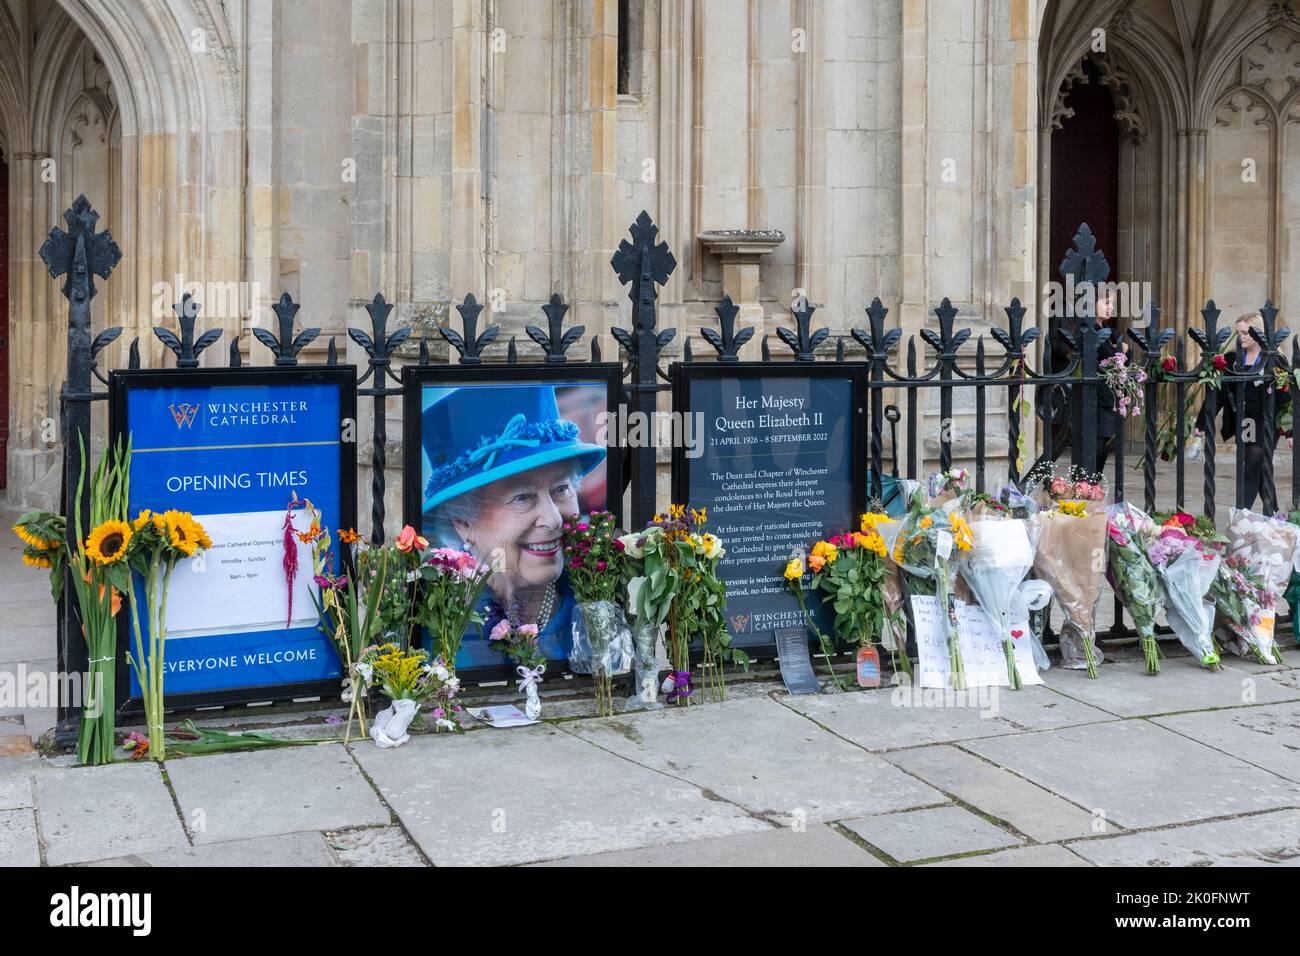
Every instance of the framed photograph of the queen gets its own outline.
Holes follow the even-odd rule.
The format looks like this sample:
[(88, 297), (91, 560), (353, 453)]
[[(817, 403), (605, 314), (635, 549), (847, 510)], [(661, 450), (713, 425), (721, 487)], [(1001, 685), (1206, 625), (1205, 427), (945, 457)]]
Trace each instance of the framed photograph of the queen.
[(472, 625), (461, 643), (455, 666), (464, 681), (500, 680), (514, 673), (507, 659), (489, 645), (488, 634), (501, 619), (538, 626), (539, 647), (548, 660), (548, 675), (567, 670), (575, 602), (566, 576), (561, 534), (564, 521), (596, 510), (622, 514), (622, 449), (605, 446), (619, 433), (615, 425), (622, 398), (622, 369), (617, 363), (573, 365), (408, 366), (403, 370), (404, 520), (434, 547), (462, 550), (494, 568), (479, 606), (484, 625)]

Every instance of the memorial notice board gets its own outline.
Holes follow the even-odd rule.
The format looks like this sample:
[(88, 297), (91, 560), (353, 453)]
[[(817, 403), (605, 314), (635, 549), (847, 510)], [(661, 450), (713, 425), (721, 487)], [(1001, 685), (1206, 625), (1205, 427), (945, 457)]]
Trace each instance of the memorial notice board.
[[(199, 706), (338, 694), (342, 670), (331, 638), (319, 629), (310, 545), (296, 540), (298, 567), (291, 602), (285, 568), (284, 520), (293, 496), (311, 500), (328, 528), (356, 527), (355, 366), (299, 367), (288, 369), (121, 370), (110, 374), (110, 440), (131, 440), (129, 507), (132, 518), (145, 508), (157, 512), (173, 509), (192, 513), (211, 537), (213, 547), (177, 565), (171, 580), (167, 611), (165, 690), (168, 705)], [(135, 645), (128, 614), (119, 615), (118, 702), (139, 701), (141, 690), (125, 655)], [(308, 530), (304, 508), (293, 511), (295, 531)], [(141, 601), (144, 583), (137, 574), (134, 584)]]
[[(674, 367), (673, 408), (690, 440), (677, 443), (673, 451), (673, 501), (708, 510), (708, 530), (720, 536), (728, 552), (718, 569), (727, 586), (727, 625), (735, 644), (754, 657), (776, 654), (774, 631), (808, 624), (781, 574), (791, 557), (804, 554), (816, 539), (855, 529), (866, 500), (865, 402), (867, 390), (866, 364), (838, 362), (819, 364), (789, 363), (679, 364)], [(804, 595), (807, 606), (827, 635), (831, 621), (818, 591)]]

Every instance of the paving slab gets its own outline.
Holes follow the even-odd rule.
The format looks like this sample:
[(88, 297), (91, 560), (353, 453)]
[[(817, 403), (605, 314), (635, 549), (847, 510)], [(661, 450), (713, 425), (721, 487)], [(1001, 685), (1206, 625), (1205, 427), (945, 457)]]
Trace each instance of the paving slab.
[(1270, 672), (1263, 676), (1270, 682), (1276, 683), (1290, 692), (1300, 692), (1300, 669), (1288, 668)]
[(974, 689), (963, 696), (909, 686), (839, 694), (782, 697), (783, 704), (806, 715), (829, 730), (870, 751), (880, 751), (1039, 729), (1047, 729), (1115, 719), (1112, 715), (1039, 686), (1013, 691), (996, 688)]
[(1286, 810), (1188, 826), (1070, 843), (1070, 849), (1098, 866), (1279, 866), (1300, 867), (1300, 810)]
[(1044, 843), (1066, 838), (1093, 835), (1093, 819), (1089, 813), (1048, 791), (978, 757), (952, 746), (941, 745), (890, 752), (886, 759), (944, 792), (990, 815), (1006, 822), (1032, 839)]
[(56, 631), (52, 622), (48, 625), (12, 625), (6, 620), (3, 632), (0, 636), (0, 662), (12, 663), (31, 661), (47, 658), (56, 650)]
[(436, 865), (504, 865), (720, 836), (770, 828), (768, 824), (692, 785), (627, 761), (549, 725), (478, 731), (464, 735), (431, 735), (415, 737), (403, 747), (386, 750), (362, 743), (353, 747), (354, 755), (426, 856)]
[(399, 827), (390, 826), (354, 830), (325, 834), (326, 842), (343, 866), (371, 867), (422, 867), (427, 866), (418, 850)]
[(103, 860), (83, 865), (99, 867), (210, 867), (229, 868), (268, 867), (334, 867), (339, 865), (319, 832), (307, 832), (239, 840), (178, 848), (166, 851)]
[(341, 743), (187, 758), (167, 762), (168, 775), (195, 845), (255, 837), (390, 823), (392, 818)]
[(1153, 722), (1291, 780), (1300, 782), (1300, 702), (1153, 718)]
[(12, 810), (0, 810), (0, 867), (40, 867), (40, 860), (35, 815), (33, 809), (14, 809)]
[(52, 866), (164, 850), (189, 845), (170, 795), (156, 766), (144, 763), (117, 763), (103, 766), (45, 770), (35, 776), (36, 802), (40, 812), (40, 829), (46, 845), (46, 860)]
[(1052, 731), (964, 742), (962, 746), (1082, 807), (1128, 829), (1146, 828), (1300, 804), (1300, 786), (1147, 721), (1127, 720)]
[(653, 867), (668, 866), (729, 867), (883, 867), (887, 865), (845, 836), (823, 824), (813, 824), (804, 829), (776, 828), (732, 836), (650, 847), (642, 849), (567, 858), (535, 865), (550, 867)]
[(25, 774), (17, 774), (12, 776), (0, 777), (0, 810), (29, 809), (35, 807), (33, 785), (30, 777)]
[(1300, 686), (1288, 687), (1275, 678), (1292, 673), (1284, 671), (1276, 675), (1258, 675), (1239, 669), (1228, 661), (1217, 673), (1207, 670), (1187, 657), (1163, 661), (1160, 675), (1148, 675), (1143, 664), (1136, 661), (1102, 665), (1098, 679), (1088, 678), (1085, 671), (1070, 671), (1055, 667), (1044, 673), (1045, 684), (1061, 693), (1118, 716), (1131, 717), (1300, 700)]
[(565, 724), (569, 732), (638, 763), (691, 782), (770, 820), (787, 825), (840, 819), (946, 802), (941, 794), (871, 754), (828, 733), (800, 714), (771, 699), (751, 699)]
[(1059, 844), (1046, 844), (1029, 846), (949, 860), (939, 861), (920, 865), (928, 867), (991, 867), (995, 868), (1014, 867), (1087, 867), (1089, 863)]
[(903, 863), (1018, 845), (1023, 842), (1013, 835), (961, 807), (941, 807), (878, 815), (841, 821), (843, 825), (894, 859)]

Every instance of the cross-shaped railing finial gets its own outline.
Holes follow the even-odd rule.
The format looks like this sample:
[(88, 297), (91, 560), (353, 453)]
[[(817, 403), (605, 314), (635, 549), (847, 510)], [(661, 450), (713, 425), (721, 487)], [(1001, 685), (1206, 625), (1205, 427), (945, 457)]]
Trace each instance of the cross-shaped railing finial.
[(84, 195), (80, 195), (64, 213), (67, 229), (53, 228), (39, 251), (52, 277), (67, 276), (61, 291), (64, 296), (71, 301), (78, 296), (87, 303), (96, 293), (93, 276), (107, 279), (121, 257), (121, 250), (114, 241), (109, 230), (94, 232), (99, 216)]

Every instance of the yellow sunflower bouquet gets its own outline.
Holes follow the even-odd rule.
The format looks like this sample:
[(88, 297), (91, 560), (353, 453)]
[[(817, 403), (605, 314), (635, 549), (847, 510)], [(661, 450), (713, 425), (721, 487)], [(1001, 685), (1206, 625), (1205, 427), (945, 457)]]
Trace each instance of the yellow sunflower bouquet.
[(142, 626), (140, 601), (131, 600), (132, 647), (128, 651), (128, 661), (140, 685), (149, 734), (148, 754), (157, 761), (165, 760), (164, 707), (164, 686), (167, 601), (172, 574), (180, 562), (194, 558), (213, 545), (204, 528), (190, 513), (173, 510), (157, 513), (144, 509), (129, 523), (115, 522), (111, 533), (125, 537), (121, 550), (126, 556), (129, 569), (141, 577), (145, 597), (144, 608), (146, 615)]

